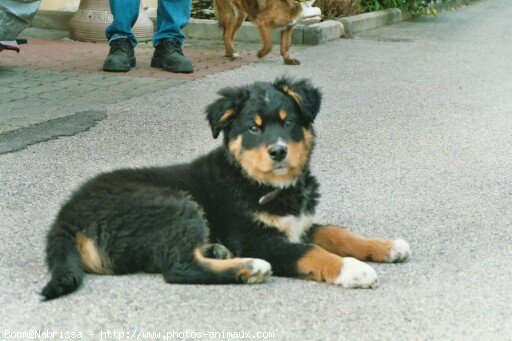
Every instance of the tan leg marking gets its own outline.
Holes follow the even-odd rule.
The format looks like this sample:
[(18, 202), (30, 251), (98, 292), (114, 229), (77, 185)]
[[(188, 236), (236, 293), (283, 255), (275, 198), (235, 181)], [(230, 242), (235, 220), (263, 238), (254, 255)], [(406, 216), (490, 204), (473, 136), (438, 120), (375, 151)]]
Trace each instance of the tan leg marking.
[(271, 267), (269, 263), (263, 260), (254, 258), (241, 258), (219, 259), (205, 258), (202, 254), (200, 248), (194, 250), (194, 254), (198, 262), (203, 266), (214, 272), (219, 273), (229, 271), (233, 271), (235, 277), (237, 282), (248, 283), (260, 283), (265, 281), (271, 274)]
[(335, 283), (336, 280), (340, 275), (343, 265), (343, 260), (342, 258), (323, 249), (320, 247), (316, 246), (300, 259), (297, 264), (297, 268), (300, 274), (309, 279), (319, 282)]
[(297, 267), (299, 272), (307, 278), (319, 282), (325, 282), (341, 286), (345, 288), (375, 288), (378, 284), (377, 276), (375, 270), (366, 264), (354, 258), (348, 257), (343, 258), (327, 251), (318, 246), (316, 246), (298, 261)]
[[(336, 226), (324, 226), (315, 230), (312, 235), (312, 242), (331, 252), (340, 256), (349, 256), (361, 260), (379, 262), (388, 262), (403, 261), (407, 259), (410, 254), (407, 243), (401, 240), (390, 240), (371, 238), (367, 238), (359, 236), (343, 228)], [(398, 245), (399, 250), (397, 250), (400, 254), (393, 254)], [(401, 248), (400, 242), (406, 243), (405, 247)]]
[(77, 242), (77, 249), (82, 259), (83, 269), (87, 272), (99, 274), (113, 274), (110, 261), (106, 256), (102, 255), (96, 246), (95, 241), (84, 235), (78, 234), (76, 238)]

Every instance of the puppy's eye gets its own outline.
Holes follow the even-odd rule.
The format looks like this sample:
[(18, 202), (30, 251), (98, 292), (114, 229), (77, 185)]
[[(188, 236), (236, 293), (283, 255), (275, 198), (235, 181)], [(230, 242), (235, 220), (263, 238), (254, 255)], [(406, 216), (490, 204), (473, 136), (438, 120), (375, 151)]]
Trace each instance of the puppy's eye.
[(251, 126), (250, 126), (249, 130), (251, 131), (249, 132), (255, 133), (259, 132), (260, 128), (258, 126), (254, 125), (253, 125)]
[(284, 123), (285, 126), (288, 127), (293, 127), (295, 125), (295, 121), (291, 119), (286, 119)]

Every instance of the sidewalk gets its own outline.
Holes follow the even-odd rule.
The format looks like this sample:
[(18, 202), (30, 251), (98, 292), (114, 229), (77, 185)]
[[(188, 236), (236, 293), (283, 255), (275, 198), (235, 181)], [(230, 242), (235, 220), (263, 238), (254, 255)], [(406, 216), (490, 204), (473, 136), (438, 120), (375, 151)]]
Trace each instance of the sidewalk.
[[(0, 153), (10, 152), (39, 141), (25, 135), (32, 133), (26, 130), (39, 124), (90, 110), (96, 110), (105, 105), (165, 89), (212, 74), (233, 69), (257, 61), (256, 52), (260, 46), (256, 44), (237, 44), (243, 58), (233, 61), (224, 57), (224, 44), (220, 41), (187, 41), (183, 51), (191, 59), (196, 71), (191, 74), (175, 74), (149, 67), (153, 49), (151, 43), (140, 43), (136, 49), (137, 66), (128, 73), (108, 73), (102, 71), (102, 66), (109, 49), (108, 45), (104, 44), (78, 42), (67, 39), (56, 40), (30, 39), (30, 32), (28, 45), (23, 45), (20, 53), (4, 52), (0, 55), (0, 106), (2, 110), (0, 117)], [(52, 133), (40, 141), (60, 135), (54, 129), (49, 129)], [(45, 33), (40, 31), (32, 31), (34, 37), (39, 37)], [(278, 49), (274, 49), (272, 56), (278, 57)]]
[[(77, 72), (78, 73), (100, 73), (106, 76), (112, 76), (121, 75), (117, 73), (103, 73), (102, 68), (103, 62), (109, 51), (108, 45), (99, 43), (89, 43), (67, 40), (49, 40), (36, 39), (29, 40), (29, 44), (22, 46), (22, 50), (19, 55), (12, 53), (1, 53), (0, 65), (12, 67), (31, 67), (44, 70)], [(232, 61), (224, 57), (224, 45), (219, 41), (187, 41), (184, 47), (184, 52), (194, 65), (195, 72), (191, 74), (171, 74), (165, 71), (150, 67), (150, 60), (154, 49), (150, 43), (141, 43), (136, 48), (137, 66), (128, 73), (122, 74), (131, 77), (148, 77), (170, 79), (193, 80), (214, 73), (236, 68), (256, 61), (257, 44), (241, 46), (242, 58)]]

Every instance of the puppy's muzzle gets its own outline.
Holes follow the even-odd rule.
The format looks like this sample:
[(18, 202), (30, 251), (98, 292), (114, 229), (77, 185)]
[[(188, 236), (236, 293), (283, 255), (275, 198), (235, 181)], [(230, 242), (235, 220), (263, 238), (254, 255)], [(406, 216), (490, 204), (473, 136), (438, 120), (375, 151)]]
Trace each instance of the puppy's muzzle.
[(279, 162), (285, 159), (287, 155), (287, 146), (282, 144), (277, 144), (268, 149), (268, 151), (270, 158), (276, 162)]

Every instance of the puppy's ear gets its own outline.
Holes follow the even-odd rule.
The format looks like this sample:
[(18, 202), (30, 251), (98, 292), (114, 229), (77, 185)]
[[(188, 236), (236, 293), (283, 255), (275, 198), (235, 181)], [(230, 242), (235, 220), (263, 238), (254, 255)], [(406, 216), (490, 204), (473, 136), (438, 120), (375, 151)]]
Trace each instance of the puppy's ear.
[(237, 87), (235, 88), (226, 88), (219, 91), (218, 94), (222, 96), (222, 97), (206, 107), (206, 116), (211, 128), (213, 137), (217, 138), (221, 131), (229, 127), (233, 120), (242, 108), (249, 96), (249, 90), (245, 87)]
[(312, 123), (316, 117), (320, 109), (321, 99), (322, 95), (319, 89), (312, 86), (309, 80), (305, 79), (299, 80), (295, 80), (284, 78), (279, 78), (274, 83), (274, 87), (280, 90), (293, 99), (301, 110), (304, 117), (309, 123)]

